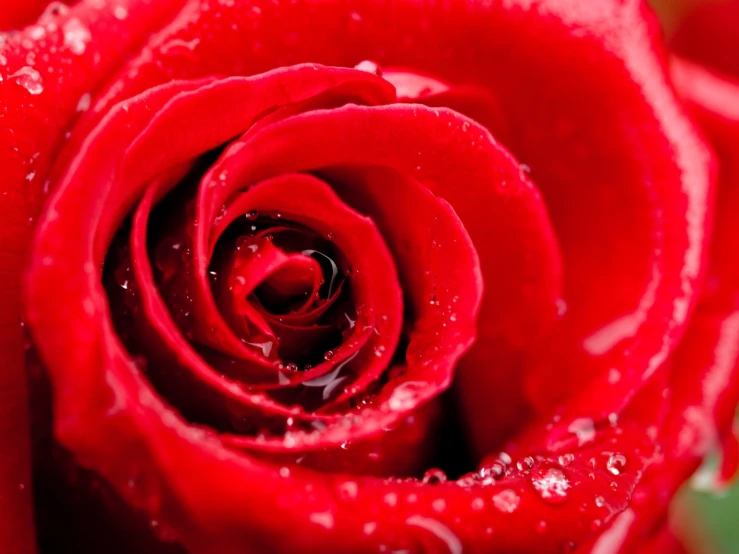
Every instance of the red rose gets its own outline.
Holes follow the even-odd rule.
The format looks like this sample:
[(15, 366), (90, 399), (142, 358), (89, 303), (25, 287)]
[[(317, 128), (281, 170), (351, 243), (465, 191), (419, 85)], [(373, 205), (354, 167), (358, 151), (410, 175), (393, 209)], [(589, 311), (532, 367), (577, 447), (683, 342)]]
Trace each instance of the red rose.
[[(20, 552), (33, 552), (22, 352), (18, 290), (24, 288), (24, 318), (31, 335), (25, 367), (31, 379), (37, 521), (42, 550), (149, 552), (630, 552), (656, 539), (671, 496), (719, 437), (728, 440), (735, 401), (733, 298), (738, 286), (723, 252), (733, 238), (722, 207), (714, 221), (714, 160), (671, 87), (654, 18), (641, 3), (526, 0), (427, 5), (417, 2), (250, 2), (231, 0), (87, 0), (70, 9), (58, 3), (22, 32), (8, 35), (1, 49), (5, 194), (0, 200), (4, 241), (3, 303), (6, 415), (2, 483), (0, 541)], [(730, 178), (723, 164), (719, 200)]]

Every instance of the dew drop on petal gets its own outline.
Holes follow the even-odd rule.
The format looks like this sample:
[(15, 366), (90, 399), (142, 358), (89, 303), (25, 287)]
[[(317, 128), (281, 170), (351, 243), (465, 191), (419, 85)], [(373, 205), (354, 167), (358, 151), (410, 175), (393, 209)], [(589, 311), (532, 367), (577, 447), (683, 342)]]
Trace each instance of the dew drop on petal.
[(576, 435), (578, 442), (578, 446), (582, 446), (590, 442), (595, 439), (596, 431), (595, 424), (593, 420), (589, 418), (579, 418), (572, 421), (568, 428), (568, 431)]
[(617, 453), (610, 456), (609, 460), (607, 462), (606, 467), (609, 472), (614, 475), (620, 475), (624, 471), (627, 462), (626, 457), (622, 454)]
[(504, 476), (506, 470), (506, 466), (500, 461), (496, 461), (488, 467), (484, 467), (480, 469), (479, 473), (482, 480), (482, 485), (488, 485), (500, 479)]
[(91, 32), (79, 19), (73, 18), (64, 23), (64, 44), (69, 48), (71, 52), (77, 55), (81, 55), (85, 52), (87, 45), (91, 39)]
[(314, 512), (309, 515), (309, 520), (315, 524), (325, 528), (326, 529), (332, 529), (334, 526), (334, 518), (332, 513), (327, 511), (328, 512)]
[(349, 500), (353, 500), (357, 498), (358, 492), (358, 485), (356, 481), (345, 481), (339, 485), (338, 489), (340, 494), (343, 499)]
[(456, 484), (461, 487), (471, 487), (478, 484), (480, 479), (480, 474), (473, 472), (465, 474), (456, 480)]
[(437, 484), (441, 484), (447, 481), (447, 475), (443, 470), (439, 469), (431, 469), (426, 471), (422, 479), (422, 483), (432, 485)]
[(534, 466), (534, 460), (531, 456), (520, 459), (516, 464), (516, 466), (519, 471), (524, 471), (529, 470)]
[(59, 1), (51, 1), (48, 5), (40, 17), (41, 20), (52, 18), (58, 16), (62, 16), (66, 15), (69, 11), (68, 6), (63, 3)]
[(393, 391), (388, 401), (388, 407), (393, 411), (406, 411), (414, 407), (417, 402), (417, 392), (424, 386), (418, 382), (408, 381), (397, 386)]
[(118, 6), (114, 8), (113, 14), (116, 19), (120, 20), (124, 20), (127, 18), (128, 14), (128, 9), (123, 6)]
[(442, 498), (437, 498), (439, 499), (435, 499), (432, 503), (432, 507), (435, 511), (439, 512), (443, 512), (446, 508), (446, 501)]
[(28, 91), (31, 95), (37, 95), (42, 93), (44, 89), (43, 80), (40, 73), (30, 66), (24, 66), (17, 70), (16, 72), (9, 76), (9, 79), (13, 80)]
[(553, 504), (558, 504), (563, 502), (567, 499), (568, 491), (570, 487), (569, 481), (564, 473), (561, 469), (554, 467), (539, 467), (533, 473), (531, 479), (531, 483), (534, 489), (543, 500)]
[(513, 489), (505, 489), (492, 497), (493, 505), (500, 511), (506, 513), (513, 513), (518, 507), (520, 503), (520, 497)]
[(382, 70), (379, 64), (368, 60), (364, 60), (355, 66), (355, 69), (369, 73), (379, 76), (383, 75), (382, 74)]
[(570, 453), (565, 453), (567, 454), (560, 455), (558, 459), (560, 465), (564, 467), (565, 467), (571, 464), (574, 460), (574, 455)]

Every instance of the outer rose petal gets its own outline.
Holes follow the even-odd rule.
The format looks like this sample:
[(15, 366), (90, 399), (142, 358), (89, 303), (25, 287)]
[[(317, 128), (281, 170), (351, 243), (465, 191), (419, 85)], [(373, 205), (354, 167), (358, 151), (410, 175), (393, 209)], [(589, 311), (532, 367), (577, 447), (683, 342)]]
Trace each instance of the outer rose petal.
[[(650, 467), (635, 494), (634, 508), (630, 518), (622, 516), (614, 524), (610, 547), (629, 552), (642, 543), (664, 516), (674, 493), (695, 471), (710, 452), (718, 448), (723, 451), (724, 463), (716, 476), (716, 487), (724, 486), (736, 471), (737, 446), (732, 427), (739, 396), (739, 271), (735, 254), (739, 249), (739, 92), (739, 83), (682, 59), (673, 58), (672, 75), (679, 92), (715, 148), (719, 158), (720, 168), (716, 219), (710, 252), (710, 261), (705, 284), (699, 303), (683, 339), (667, 365), (669, 394), (664, 426), (658, 432), (665, 449), (661, 461)], [(597, 541), (592, 552), (598, 552)]]
[[(88, 5), (73, 14), (89, 30), (92, 46), (84, 52), (75, 54), (65, 42), (62, 26), (72, 18), (48, 19), (42, 22), (43, 34), (42, 39), (31, 39), (33, 30), (27, 29), (5, 39), (0, 47), (0, 110), (2, 114), (0, 130), (0, 165), (3, 169), (3, 193), (0, 197), (0, 326), (0, 389), (1, 393), (0, 460), (0, 544), (17, 546), (19, 552), (32, 552), (34, 545), (30, 508), (31, 489), (29, 474), (30, 464), (28, 455), (26, 389), (23, 357), (24, 341), (19, 324), (20, 307), (19, 302), (20, 275), (31, 230), (31, 223), (40, 209), (40, 187), (48, 172), (48, 166), (65, 128), (73, 117), (81, 96), (95, 89), (120, 62), (122, 55), (169, 15), (179, 2), (158, 2), (156, 7), (142, 6), (137, 3), (122, 1), (118, 5), (127, 9), (133, 20), (125, 24), (113, 16), (113, 7), (107, 4), (94, 8)], [(0, 19), (0, 26), (22, 25), (29, 12), (39, 6), (40, 2), (1, 2), (5, 20)]]

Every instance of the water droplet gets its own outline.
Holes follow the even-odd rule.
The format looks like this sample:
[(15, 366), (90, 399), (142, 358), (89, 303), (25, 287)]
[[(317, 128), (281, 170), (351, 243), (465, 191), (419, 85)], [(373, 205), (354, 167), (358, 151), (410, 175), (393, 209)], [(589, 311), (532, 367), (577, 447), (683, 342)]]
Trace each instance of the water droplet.
[(339, 485), (339, 491), (342, 498), (349, 500), (353, 500), (357, 498), (358, 492), (358, 485), (356, 481), (345, 481)]
[(71, 52), (77, 55), (81, 55), (85, 52), (87, 45), (91, 39), (91, 34), (88, 28), (77, 18), (73, 18), (64, 23), (64, 44), (69, 48)]
[(442, 498), (437, 498), (439, 499), (435, 499), (432, 503), (432, 507), (435, 511), (439, 512), (443, 512), (446, 508), (446, 501)]
[(595, 499), (595, 505), (598, 507), (604, 507), (606, 503), (605, 499), (601, 496), (596, 496)]
[(116, 6), (114, 9), (113, 14), (116, 19), (120, 20), (124, 20), (127, 18), (128, 14), (128, 9), (123, 6)]
[(398, 499), (398, 495), (395, 493), (387, 493), (384, 498), (384, 500), (385, 504), (391, 507), (395, 507), (397, 505)]
[(544, 534), (546, 532), (547, 528), (547, 522), (543, 520), (540, 520), (536, 525), (536, 532), (540, 534)]
[(323, 358), (327, 361), (333, 358), (335, 354), (332, 350), (329, 350), (325, 352)]
[(564, 467), (565, 467), (571, 464), (574, 460), (574, 455), (570, 453), (565, 453), (567, 454), (560, 455), (558, 459), (560, 465)]
[(479, 474), (482, 480), (482, 485), (489, 485), (496, 481), (500, 479), (504, 476), (506, 470), (506, 466), (500, 461), (496, 461), (488, 467), (481, 468)]
[(40, 73), (30, 66), (24, 66), (8, 77), (10, 79), (15, 80), (18, 84), (27, 90), (30, 94), (35, 95), (42, 93), (44, 89), (43, 84), (43, 80)]
[(513, 489), (505, 489), (492, 497), (493, 505), (500, 511), (506, 513), (513, 513), (518, 507), (520, 503), (520, 497)]
[(283, 478), (288, 478), (290, 475), (290, 470), (288, 467), (284, 466), (279, 469), (279, 475)]
[(471, 487), (479, 483), (480, 476), (478, 473), (472, 472), (464, 475), (457, 479), (456, 484), (461, 487)]
[(447, 481), (447, 477), (444, 471), (440, 469), (431, 469), (426, 471), (421, 481), (425, 484), (433, 485), (445, 483)]
[(626, 466), (627, 461), (626, 457), (622, 454), (617, 454), (610, 455), (610, 457), (606, 465), (607, 470), (614, 475), (620, 475), (624, 470)]
[(532, 475), (531, 482), (532, 486), (542, 499), (550, 503), (557, 504), (564, 502), (567, 498), (570, 483), (563, 471), (559, 468), (553, 467), (545, 468), (541, 467), (536, 469)]
[(388, 407), (393, 411), (406, 411), (414, 407), (417, 403), (417, 391), (423, 388), (423, 384), (412, 381), (408, 381), (397, 386), (392, 393), (387, 403)]
[(534, 459), (531, 457), (526, 457), (519, 460), (516, 464), (517, 469), (520, 471), (525, 471), (529, 470), (533, 467), (534, 463)]
[(471, 507), (473, 511), (481, 511), (483, 510), (485, 506), (485, 502), (483, 498), (477, 498), (473, 499), (471, 503)]
[(54, 1), (49, 3), (49, 4), (41, 16), (42, 20), (65, 15), (69, 12), (69, 8), (63, 3), (59, 1)]
[(589, 418), (577, 418), (568, 427), (568, 431), (576, 435), (578, 442), (578, 446), (582, 446), (587, 443), (591, 442), (595, 438), (596, 432), (595, 424), (593, 420)]
[(327, 511), (328, 512), (314, 512), (309, 515), (309, 520), (315, 524), (325, 528), (326, 529), (332, 529), (334, 526), (334, 518), (332, 513)]
[(297, 364), (290, 362), (292, 363), (288, 363), (285, 368), (289, 371), (298, 371), (298, 367)]

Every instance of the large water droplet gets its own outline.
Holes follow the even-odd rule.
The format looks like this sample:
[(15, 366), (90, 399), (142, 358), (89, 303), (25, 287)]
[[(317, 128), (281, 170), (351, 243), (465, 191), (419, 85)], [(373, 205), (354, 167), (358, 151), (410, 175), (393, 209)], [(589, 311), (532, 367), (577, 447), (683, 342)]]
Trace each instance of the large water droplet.
[(27, 90), (30, 94), (35, 95), (41, 94), (44, 89), (43, 84), (43, 80), (39, 72), (30, 66), (24, 66), (8, 77), (9, 79), (14, 80), (21, 86)]
[(567, 498), (568, 492), (570, 485), (569, 481), (564, 473), (561, 469), (554, 467), (539, 467), (533, 473), (531, 479), (532, 486), (542, 499), (550, 503), (556, 504), (564, 502)]

